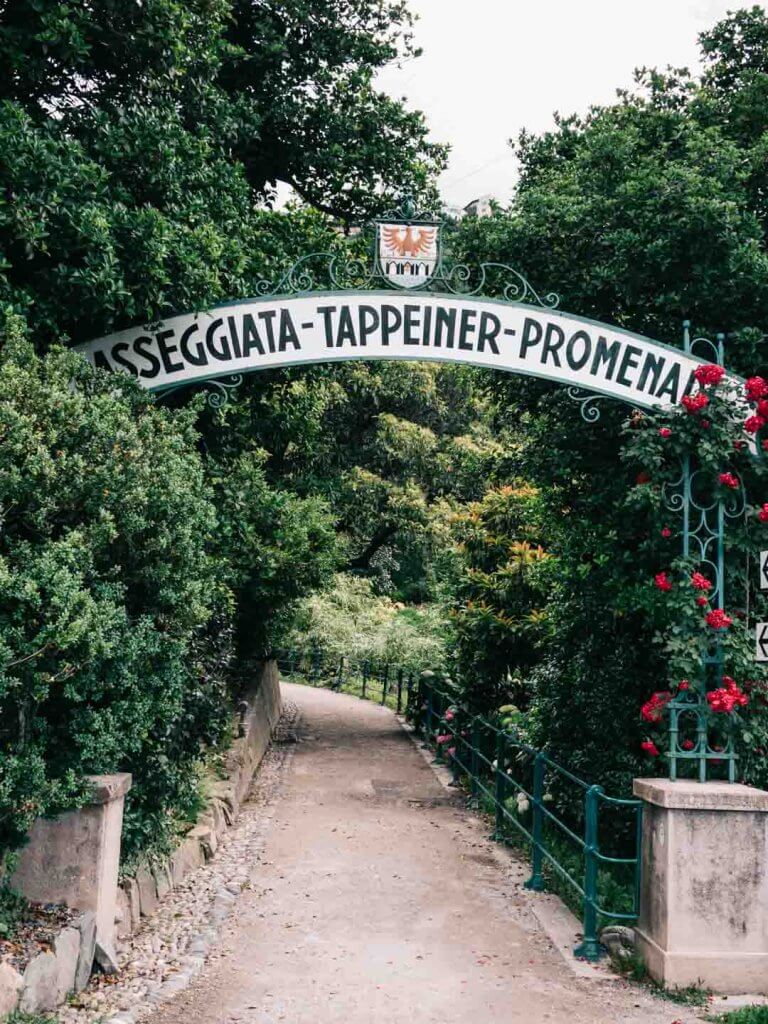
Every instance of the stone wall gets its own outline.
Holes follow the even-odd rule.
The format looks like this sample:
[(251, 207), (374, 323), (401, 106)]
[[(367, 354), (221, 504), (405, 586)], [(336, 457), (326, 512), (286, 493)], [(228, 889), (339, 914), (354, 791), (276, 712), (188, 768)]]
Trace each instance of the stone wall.
[[(82, 990), (88, 982), (95, 955), (105, 970), (117, 968), (114, 941), (130, 935), (155, 909), (160, 899), (193, 871), (215, 855), (220, 837), (235, 821), (282, 712), (277, 664), (272, 661), (261, 664), (252, 688), (242, 701), (239, 735), (225, 755), (223, 772), (208, 781), (206, 806), (195, 824), (169, 858), (148, 864), (118, 882), (117, 863), (120, 827), (113, 814), (98, 813), (97, 808), (120, 803), (130, 783), (130, 776), (104, 777), (94, 790), (94, 804), (34, 826), (13, 881), (28, 898), (42, 902), (61, 903), (83, 912), (58, 934), (53, 948), (33, 958), (22, 974), (0, 959), (0, 1019), (16, 1008), (32, 1013), (50, 1011), (63, 1002), (69, 993)], [(112, 840), (105, 836), (105, 827), (111, 824)]]
[(224, 763), (224, 778), (210, 779), (206, 785), (207, 802), (195, 825), (187, 834), (170, 858), (139, 869), (134, 876), (124, 876), (118, 891), (116, 922), (118, 939), (131, 935), (145, 918), (151, 915), (160, 899), (190, 873), (215, 855), (220, 836), (234, 824), (241, 804), (246, 799), (256, 770), (263, 757), (281, 713), (281, 701), (277, 663), (271, 661), (263, 663), (252, 690), (243, 699), (240, 734), (227, 753)]

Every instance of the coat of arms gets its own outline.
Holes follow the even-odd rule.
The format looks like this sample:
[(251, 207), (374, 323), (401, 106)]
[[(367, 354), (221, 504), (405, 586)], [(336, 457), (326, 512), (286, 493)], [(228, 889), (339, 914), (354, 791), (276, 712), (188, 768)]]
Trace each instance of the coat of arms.
[(377, 222), (377, 246), (380, 271), (391, 283), (404, 288), (415, 288), (428, 282), (435, 272), (439, 262), (439, 225), (434, 223)]

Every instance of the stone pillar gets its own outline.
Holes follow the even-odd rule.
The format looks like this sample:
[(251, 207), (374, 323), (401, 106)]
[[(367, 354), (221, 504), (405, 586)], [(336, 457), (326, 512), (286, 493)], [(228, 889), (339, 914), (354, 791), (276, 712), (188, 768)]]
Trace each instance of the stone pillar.
[(639, 951), (651, 976), (668, 987), (700, 986), (721, 994), (768, 993), (768, 792), (742, 785), (719, 782), (671, 781), (664, 779), (635, 779), (634, 794), (643, 800), (642, 887), (637, 935)]
[(88, 776), (93, 788), (91, 800), (81, 808), (67, 812), (54, 819), (38, 819), (30, 831), (28, 844), (21, 851), (11, 883), (30, 900), (63, 904), (80, 910), (94, 912), (96, 919), (97, 961), (108, 970), (116, 968), (114, 941), (120, 849), (124, 799), (131, 786), (131, 774)]

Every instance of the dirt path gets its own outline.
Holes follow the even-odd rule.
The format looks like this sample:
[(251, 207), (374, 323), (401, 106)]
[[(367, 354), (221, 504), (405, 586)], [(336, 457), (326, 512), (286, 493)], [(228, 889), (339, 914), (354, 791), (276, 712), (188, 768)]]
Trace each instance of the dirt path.
[(219, 948), (191, 987), (156, 1013), (152, 1024), (432, 1024), (620, 1024), (667, 1024), (697, 1020), (691, 1012), (616, 981), (577, 978), (542, 932), (531, 910), (532, 897), (520, 888), (524, 868), (496, 854), (484, 825), (457, 805), (388, 710), (349, 697), (298, 686), (285, 686), (285, 693), (301, 707), (300, 743), (285, 781), (261, 860), (253, 865), (251, 888), (244, 891)]

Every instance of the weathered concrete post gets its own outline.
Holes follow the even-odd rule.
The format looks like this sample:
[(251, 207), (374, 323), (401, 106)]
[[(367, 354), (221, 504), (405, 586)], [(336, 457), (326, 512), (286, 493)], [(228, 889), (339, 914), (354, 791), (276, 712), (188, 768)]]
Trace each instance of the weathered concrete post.
[(131, 786), (131, 774), (88, 776), (93, 788), (92, 800), (81, 808), (67, 812), (54, 819), (38, 819), (31, 829), (28, 845), (22, 849), (12, 883), (30, 900), (59, 903), (81, 910), (94, 912), (96, 919), (96, 960), (107, 970), (116, 968), (114, 941), (117, 892), (124, 799)]
[(671, 988), (698, 984), (721, 994), (768, 993), (768, 792), (737, 784), (656, 779), (635, 779), (634, 794), (643, 800), (642, 886), (638, 927), (638, 950), (653, 978)]

